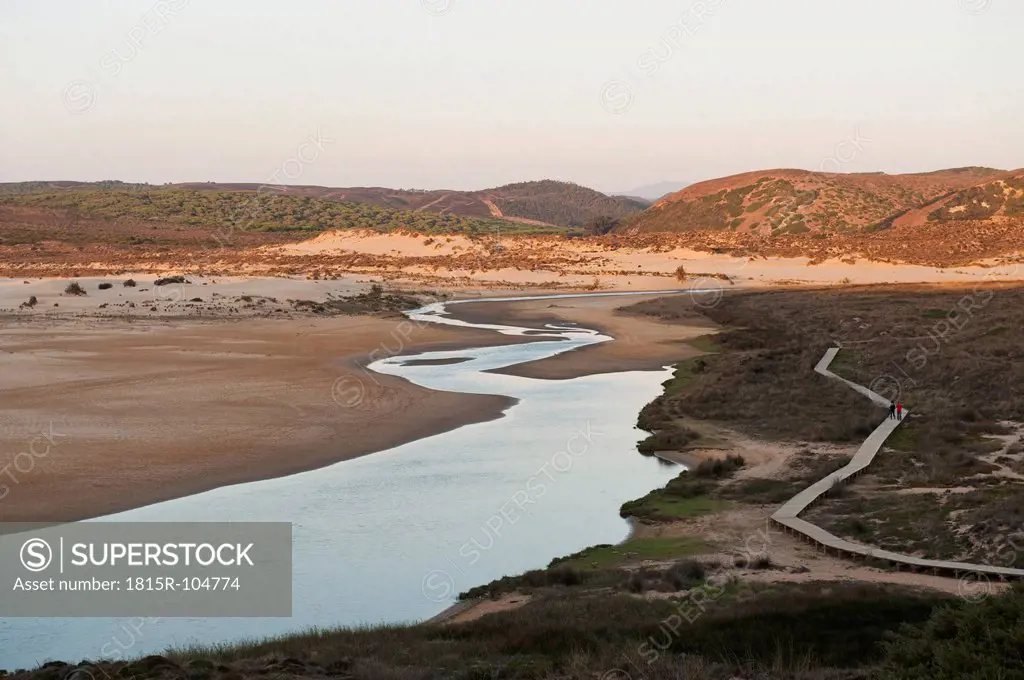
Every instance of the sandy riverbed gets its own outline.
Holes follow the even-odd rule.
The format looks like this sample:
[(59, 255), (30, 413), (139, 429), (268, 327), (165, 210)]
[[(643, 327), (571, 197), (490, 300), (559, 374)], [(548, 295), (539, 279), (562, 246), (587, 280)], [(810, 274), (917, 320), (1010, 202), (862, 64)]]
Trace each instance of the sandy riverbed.
[[(39, 306), (0, 316), (0, 521), (67, 521), (102, 515), (227, 485), (299, 472), (389, 448), (467, 424), (500, 417), (511, 401), (503, 397), (434, 392), (390, 376), (371, 375), (360, 367), (370, 359), (402, 353), (530, 341), (483, 331), (425, 324), (410, 330), (399, 316), (305, 317), (282, 304), (287, 297), (322, 299), (324, 294), (352, 293), (360, 288), (349, 282), (319, 282), (282, 279), (189, 283), (187, 296), (200, 289), (209, 301), (217, 291), (220, 303), (182, 307), (180, 300), (166, 300), (142, 317), (126, 311), (108, 317), (103, 295), (145, 296), (136, 290), (96, 290), (98, 280), (83, 280), (89, 296), (64, 297), (59, 279), (0, 285), (6, 303), (26, 290), (39, 297)], [(563, 379), (591, 373), (658, 368), (695, 351), (675, 341), (707, 332), (638, 318), (619, 318), (614, 310), (638, 298), (595, 298), (557, 302), (487, 303), (460, 304), (479, 319), (520, 321), (527, 325), (568, 320), (611, 333), (617, 340), (522, 367), (520, 375)], [(240, 318), (230, 316), (229, 294), (276, 298), (279, 302), (239, 309)]]
[(62, 521), (97, 516), (231, 484), (300, 472), (387, 448), (464, 425), (499, 417), (511, 401), (503, 397), (434, 392), (393, 377), (368, 374), (359, 366), (374, 349), (380, 357), (400, 348), (415, 350), (508, 343), (510, 339), (493, 334), (431, 326), (419, 327), (405, 338), (395, 331), (402, 320), (367, 317), (339, 317), (323, 319), (220, 321), (80, 321), (68, 324), (23, 324), (0, 333), (0, 426), (0, 521)]
[(685, 341), (718, 331), (706, 318), (695, 315), (682, 323), (666, 323), (647, 316), (624, 314), (619, 309), (662, 295), (624, 297), (594, 297), (495, 303), (464, 303), (455, 308), (460, 318), (477, 323), (510, 323), (540, 327), (550, 323), (559, 324), (567, 322), (594, 329), (616, 339), (611, 342), (588, 346), (565, 354), (496, 371), (503, 374), (542, 379), (568, 379), (591, 374), (636, 370), (656, 370), (703, 353)]

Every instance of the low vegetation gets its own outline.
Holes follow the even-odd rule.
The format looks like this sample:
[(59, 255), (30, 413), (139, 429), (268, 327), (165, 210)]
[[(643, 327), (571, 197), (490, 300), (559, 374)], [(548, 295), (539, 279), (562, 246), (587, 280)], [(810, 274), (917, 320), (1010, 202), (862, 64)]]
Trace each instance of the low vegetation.
[(386, 293), (380, 285), (374, 284), (368, 292), (345, 297), (329, 298), (323, 301), (301, 300), (290, 301), (294, 309), (324, 316), (384, 313), (391, 313), (411, 310), (423, 306), (424, 302), (416, 296), (399, 293)]
[(740, 456), (730, 455), (723, 459), (702, 461), (690, 470), (685, 470), (662, 489), (653, 491), (643, 498), (625, 503), (620, 510), (620, 515), (648, 522), (669, 521), (716, 512), (728, 504), (720, 498), (715, 497), (719, 487), (719, 483), (732, 477), (735, 471), (743, 467), (746, 461)]
[(480, 192), (487, 194), (504, 215), (524, 218), (567, 227), (587, 227), (595, 233), (605, 233), (615, 227), (620, 219), (639, 213), (647, 207), (646, 203), (628, 197), (608, 196), (600, 192), (572, 183), (545, 180), (511, 184)]
[[(600, 597), (574, 592), (537, 598), (520, 609), (495, 614), (467, 623), (447, 626), (383, 627), (360, 630), (319, 630), (283, 638), (231, 646), (182, 648), (136, 661), (78, 665), (95, 677), (183, 677), (224, 678), (330, 676), (366, 680), (395, 678), (423, 680), (497, 678), (539, 679), (620, 677), (660, 679), (729, 680), (736, 677), (787, 680), (866, 680), (881, 672), (886, 680), (1019, 678), (1014, 635), (1020, 635), (1021, 599), (1019, 594), (993, 599), (980, 605), (951, 604), (942, 597), (899, 588), (867, 584), (814, 584), (714, 588), (699, 608), (693, 600), (645, 599), (628, 592)], [(665, 576), (692, 590), (704, 587), (706, 573), (698, 564), (678, 563)], [(43, 680), (69, 674), (74, 666), (53, 665), (13, 676), (18, 680)], [(944, 646), (931, 665), (927, 663), (929, 644)], [(995, 636), (985, 620), (1006, 622)]]
[(237, 232), (305, 232), (313, 234), (327, 229), (364, 229), (382, 232), (402, 230), (426, 234), (464, 234), (470, 236), (527, 231), (535, 234), (539, 228), (493, 219), (465, 217), (450, 213), (442, 214), (406, 211), (268, 191), (260, 193), (201, 191), (173, 188), (150, 188), (138, 190), (113, 189), (101, 190), (87, 188), (36, 193), (0, 195), (0, 205), (25, 206), (63, 210), (78, 219), (130, 220), (143, 224), (175, 223), (214, 230), (225, 242)]
[[(646, 409), (644, 422), (653, 425), (696, 419), (723, 423), (755, 436), (781, 440), (849, 444), (861, 442), (885, 416), (885, 412), (845, 386), (812, 373), (828, 346), (843, 345), (831, 370), (909, 407), (912, 416), (890, 439), (865, 478), (828, 496), (811, 508), (808, 519), (841, 536), (902, 553), (1024, 568), (1024, 490), (1020, 449), (1024, 405), (1018, 386), (1024, 382), (1024, 364), (1013, 359), (1020, 353), (1020, 339), (1002, 329), (1024, 326), (1024, 288), (1000, 286), (897, 290), (884, 287), (729, 295), (704, 313), (727, 328), (715, 338), (723, 351), (703, 357), (701, 371), (688, 371)], [(757, 498), (778, 503), (845, 463), (842, 458), (814, 458), (802, 479), (750, 479), (715, 493), (715, 498), (729, 500)], [(652, 304), (643, 302), (631, 309), (664, 318), (686, 315), (692, 300), (678, 298)]]

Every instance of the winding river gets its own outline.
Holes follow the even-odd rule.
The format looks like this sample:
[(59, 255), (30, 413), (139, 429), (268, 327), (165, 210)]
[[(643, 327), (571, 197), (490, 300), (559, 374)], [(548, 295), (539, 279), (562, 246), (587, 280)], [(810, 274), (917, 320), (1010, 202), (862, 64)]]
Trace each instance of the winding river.
[(149, 654), (192, 643), (210, 644), (286, 634), (307, 628), (418, 621), (434, 616), (452, 604), (458, 593), (502, 576), (545, 566), (551, 559), (595, 544), (620, 542), (628, 535), (628, 524), (618, 516), (619, 505), (665, 483), (679, 471), (655, 459), (639, 456), (634, 446), (645, 435), (634, 427), (638, 411), (659, 394), (670, 370), (596, 375), (561, 381), (535, 380), (486, 372), (612, 340), (596, 331), (568, 325), (532, 329), (513, 326), (470, 324), (450, 315), (454, 303), (438, 303), (408, 314), (415, 321), (489, 329), (502, 334), (537, 336), (533, 343), (385, 358), (368, 367), (437, 390), (506, 395), (519, 400), (498, 420), (471, 425), (368, 456), (284, 478), (242, 484), (132, 510), (92, 521), (291, 521), (293, 525), (293, 614), (292, 618), (201, 619), (0, 619), (0, 669), (28, 668), (50, 659), (75, 660)]

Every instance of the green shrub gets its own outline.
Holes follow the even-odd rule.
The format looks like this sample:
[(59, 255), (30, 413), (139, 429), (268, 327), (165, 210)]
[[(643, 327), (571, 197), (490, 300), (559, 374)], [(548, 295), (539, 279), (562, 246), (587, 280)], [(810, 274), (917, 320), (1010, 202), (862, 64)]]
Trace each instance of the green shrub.
[[(1006, 595), (987, 598), (975, 605), (964, 602), (938, 608), (925, 623), (917, 625), (905, 625), (884, 644), (885, 660), (880, 675), (881, 680), (1024, 680), (1024, 588), (1019, 583)], [(975, 584), (980, 588), (985, 587), (984, 576), (978, 576), (982, 581)]]

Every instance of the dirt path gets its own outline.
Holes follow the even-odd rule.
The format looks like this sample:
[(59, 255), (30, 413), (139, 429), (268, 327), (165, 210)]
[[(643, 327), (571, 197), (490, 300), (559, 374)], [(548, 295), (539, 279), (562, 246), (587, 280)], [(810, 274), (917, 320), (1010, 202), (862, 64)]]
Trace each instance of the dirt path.
[(488, 207), (492, 216), (498, 218), (503, 218), (504, 216), (501, 210), (491, 199), (487, 198), (481, 198), (482, 202)]

